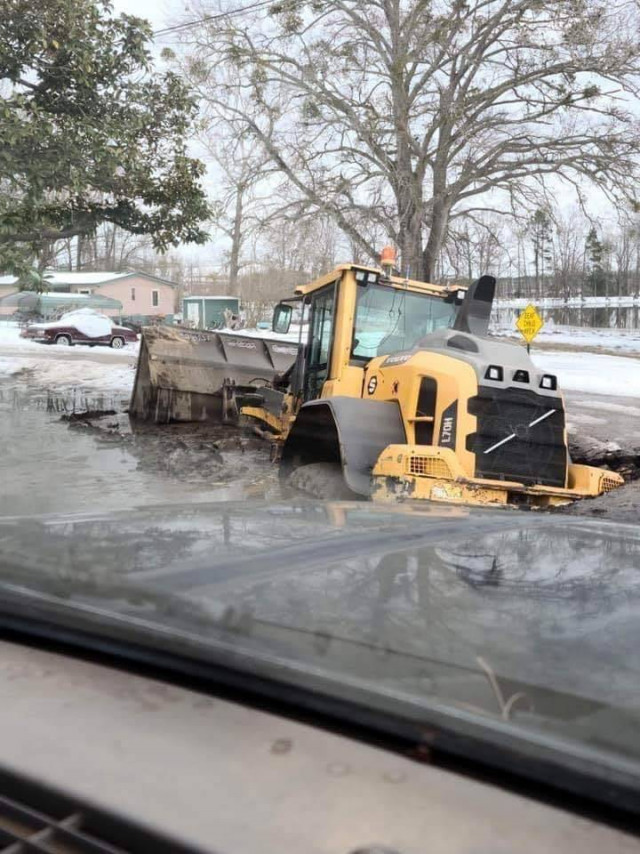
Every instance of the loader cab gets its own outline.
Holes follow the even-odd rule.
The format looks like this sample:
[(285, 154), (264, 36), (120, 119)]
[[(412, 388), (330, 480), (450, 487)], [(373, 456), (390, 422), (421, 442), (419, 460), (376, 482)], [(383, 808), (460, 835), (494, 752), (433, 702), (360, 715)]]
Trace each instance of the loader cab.
[[(350, 264), (341, 266), (321, 279), (295, 289), (308, 321), (301, 328), (300, 350), (291, 391), (305, 401), (338, 395), (361, 397), (366, 364), (373, 358), (410, 349), (425, 335), (439, 328), (452, 326), (465, 289), (455, 289), (389, 276), (379, 269)], [(294, 309), (289, 300), (278, 305), (274, 313), (274, 331), (286, 332)]]

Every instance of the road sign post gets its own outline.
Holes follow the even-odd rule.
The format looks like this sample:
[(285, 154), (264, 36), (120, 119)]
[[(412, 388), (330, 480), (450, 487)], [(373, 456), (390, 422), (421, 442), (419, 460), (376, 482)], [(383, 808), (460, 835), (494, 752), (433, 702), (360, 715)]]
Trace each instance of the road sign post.
[(519, 316), (516, 321), (516, 326), (526, 342), (528, 354), (530, 351), (530, 343), (538, 334), (544, 325), (544, 321), (533, 304), (529, 304)]

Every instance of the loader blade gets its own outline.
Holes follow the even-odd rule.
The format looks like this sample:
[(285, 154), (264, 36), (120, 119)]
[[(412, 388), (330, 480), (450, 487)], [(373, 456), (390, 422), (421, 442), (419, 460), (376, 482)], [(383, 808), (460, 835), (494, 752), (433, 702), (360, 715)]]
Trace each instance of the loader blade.
[(129, 411), (131, 417), (138, 420), (165, 423), (176, 421), (220, 421), (222, 417), (222, 388), (225, 380), (240, 385), (249, 385), (255, 381), (272, 381), (276, 374), (283, 373), (293, 365), (299, 345), (288, 341), (254, 337), (235, 333), (185, 329), (177, 327), (149, 327), (142, 330), (140, 353)]

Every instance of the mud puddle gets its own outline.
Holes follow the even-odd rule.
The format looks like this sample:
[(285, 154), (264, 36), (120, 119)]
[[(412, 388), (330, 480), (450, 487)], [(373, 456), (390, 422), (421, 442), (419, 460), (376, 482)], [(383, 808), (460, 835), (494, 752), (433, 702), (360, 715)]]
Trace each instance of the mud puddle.
[[(40, 411), (53, 414), (72, 415), (76, 414), (80, 415), (89, 412), (103, 411), (124, 412), (128, 406), (129, 396), (123, 393), (98, 393), (76, 388), (65, 391), (57, 391), (11, 383), (0, 384), (0, 410), (21, 411), (25, 410)], [(21, 372), (13, 375), (12, 380), (23, 379)]]
[(130, 423), (126, 410), (128, 399), (117, 395), (23, 389), (0, 384), (0, 440), (4, 449), (0, 459), (0, 479), (4, 483), (0, 495), (0, 515), (105, 511), (168, 503), (195, 503), (253, 498), (278, 500), (280, 493), (276, 467), (270, 464), (268, 443), (233, 428), (200, 425), (136, 426)]
[(596, 498), (583, 499), (570, 505), (558, 508), (556, 512), (580, 516), (591, 516), (621, 522), (637, 523), (640, 519), (640, 447), (626, 446), (613, 442), (603, 442), (593, 437), (581, 435), (572, 435), (569, 441), (570, 452), (573, 462), (599, 467), (619, 473), (625, 480), (625, 485)]
[(60, 420), (67, 425), (69, 430), (92, 437), (98, 447), (116, 447), (126, 450), (137, 462), (138, 470), (191, 483), (206, 483), (210, 486), (241, 482), (251, 492), (262, 486), (277, 485), (276, 470), (270, 463), (270, 447), (265, 441), (237, 428), (224, 425), (186, 424), (174, 424), (159, 426), (132, 422), (126, 413), (99, 410), (62, 416)]

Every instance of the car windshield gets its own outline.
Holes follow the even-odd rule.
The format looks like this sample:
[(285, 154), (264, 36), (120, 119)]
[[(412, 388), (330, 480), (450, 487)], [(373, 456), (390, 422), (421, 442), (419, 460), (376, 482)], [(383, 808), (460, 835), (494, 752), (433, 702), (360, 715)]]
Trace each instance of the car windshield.
[(376, 285), (358, 286), (352, 354), (354, 358), (369, 359), (378, 355), (385, 355), (412, 348), (421, 338), (437, 329), (449, 327), (454, 320), (457, 308), (452, 301), (446, 302), (441, 298), (400, 289)]
[(0, 19), (0, 628), (50, 643), (57, 630), (70, 643), (159, 659), (173, 673), (191, 668), (288, 703), (286, 713), (400, 739), (441, 752), (632, 808), (640, 794), (639, 552), (640, 521), (640, 6), (629, 0), (464, 0), (313, 3), (163, 0), (1, 0)]

